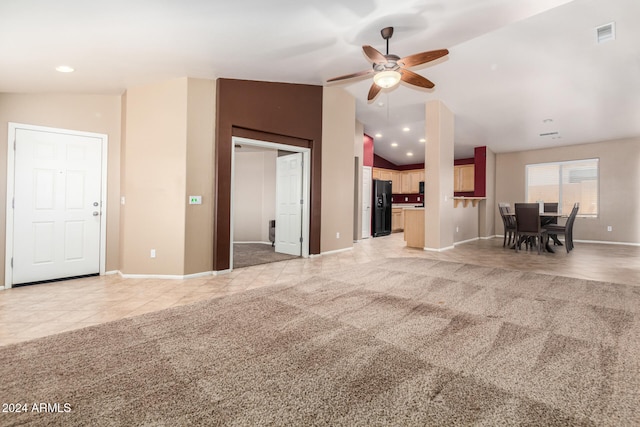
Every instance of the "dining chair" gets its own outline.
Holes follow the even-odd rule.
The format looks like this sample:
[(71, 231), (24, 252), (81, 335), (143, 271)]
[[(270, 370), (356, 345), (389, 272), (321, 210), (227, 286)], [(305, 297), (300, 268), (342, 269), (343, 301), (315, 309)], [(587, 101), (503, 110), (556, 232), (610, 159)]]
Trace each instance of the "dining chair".
[(501, 202), (499, 205), (499, 210), (503, 223), (504, 227), (504, 231), (503, 246), (504, 248), (508, 243), (510, 246), (515, 237), (515, 216), (511, 215), (506, 215), (511, 212), (509, 203), (505, 203)]
[(540, 220), (539, 203), (516, 203), (515, 206), (516, 228), (515, 238), (516, 242), (515, 247), (516, 252), (518, 252), (523, 238), (528, 239), (534, 239), (538, 250), (538, 254), (542, 253), (542, 248), (545, 243), (544, 239), (547, 235), (547, 230), (541, 226)]
[[(558, 213), (558, 203), (544, 202), (543, 209), (545, 213), (549, 212), (550, 213)], [(545, 217), (542, 221), (542, 225), (544, 229), (548, 224), (558, 224), (558, 217)], [(561, 246), (563, 245), (559, 240), (556, 234), (549, 232), (549, 238), (554, 241), (554, 245)]]
[(553, 224), (549, 224), (545, 226), (549, 234), (563, 234), (565, 237), (565, 247), (568, 254), (574, 247), (573, 242), (573, 225), (579, 209), (579, 202), (576, 202), (573, 207), (571, 213), (569, 217), (564, 225)]

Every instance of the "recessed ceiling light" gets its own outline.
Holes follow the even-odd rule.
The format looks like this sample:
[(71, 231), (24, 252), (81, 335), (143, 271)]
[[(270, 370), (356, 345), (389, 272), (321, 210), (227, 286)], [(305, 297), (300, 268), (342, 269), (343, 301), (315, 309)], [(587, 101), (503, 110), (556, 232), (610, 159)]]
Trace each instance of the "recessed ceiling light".
[(380, 107), (383, 107), (385, 105), (384, 102), (381, 101), (376, 104)]
[(413, 156), (413, 153), (411, 152), (407, 152), (406, 155), (409, 156)]
[(73, 67), (62, 65), (57, 67), (56, 66), (56, 71), (64, 73), (70, 73), (75, 71)]
[(392, 143), (391, 144), (392, 147), (397, 147), (398, 145), (398, 143), (394, 142)]
[(410, 128), (408, 127), (404, 127), (403, 130), (405, 132), (409, 132), (410, 130)]
[(421, 143), (425, 143), (426, 141), (426, 139), (424, 138), (422, 138), (418, 141)]
[(375, 136), (377, 138), (381, 138), (382, 136), (382, 134), (380, 133), (376, 133)]

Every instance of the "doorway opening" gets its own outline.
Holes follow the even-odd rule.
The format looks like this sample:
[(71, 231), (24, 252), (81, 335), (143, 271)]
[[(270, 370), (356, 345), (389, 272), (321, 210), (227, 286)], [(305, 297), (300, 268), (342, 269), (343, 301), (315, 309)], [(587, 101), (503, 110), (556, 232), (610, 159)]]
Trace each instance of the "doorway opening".
[[(230, 269), (251, 265), (309, 256), (310, 212), (310, 149), (302, 147), (232, 136), (231, 166), (230, 265)], [(247, 257), (256, 259), (247, 261)]]

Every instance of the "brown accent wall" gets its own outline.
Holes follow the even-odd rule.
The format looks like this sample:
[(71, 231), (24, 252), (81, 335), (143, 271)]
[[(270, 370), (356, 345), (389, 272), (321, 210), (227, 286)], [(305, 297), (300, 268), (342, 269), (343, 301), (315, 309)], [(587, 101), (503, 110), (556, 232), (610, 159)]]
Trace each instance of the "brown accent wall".
[(287, 144), (311, 149), (310, 245), (309, 249), (311, 254), (320, 254), (321, 159), (323, 87), (319, 86), (226, 79), (217, 79), (217, 100), (214, 190), (215, 197), (214, 212), (214, 230), (213, 271), (222, 271), (230, 268), (229, 254), (230, 250), (231, 156), (233, 135), (256, 139)]

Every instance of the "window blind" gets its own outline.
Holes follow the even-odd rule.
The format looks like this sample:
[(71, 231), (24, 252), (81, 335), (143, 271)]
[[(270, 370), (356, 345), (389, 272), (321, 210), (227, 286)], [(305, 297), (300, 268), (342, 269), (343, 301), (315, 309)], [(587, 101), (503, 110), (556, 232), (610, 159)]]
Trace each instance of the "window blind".
[(526, 198), (528, 202), (542, 201), (547, 202), (558, 202), (560, 213), (569, 214), (575, 202), (580, 202), (579, 216), (597, 216), (599, 207), (599, 159), (582, 160), (535, 164), (526, 165)]

